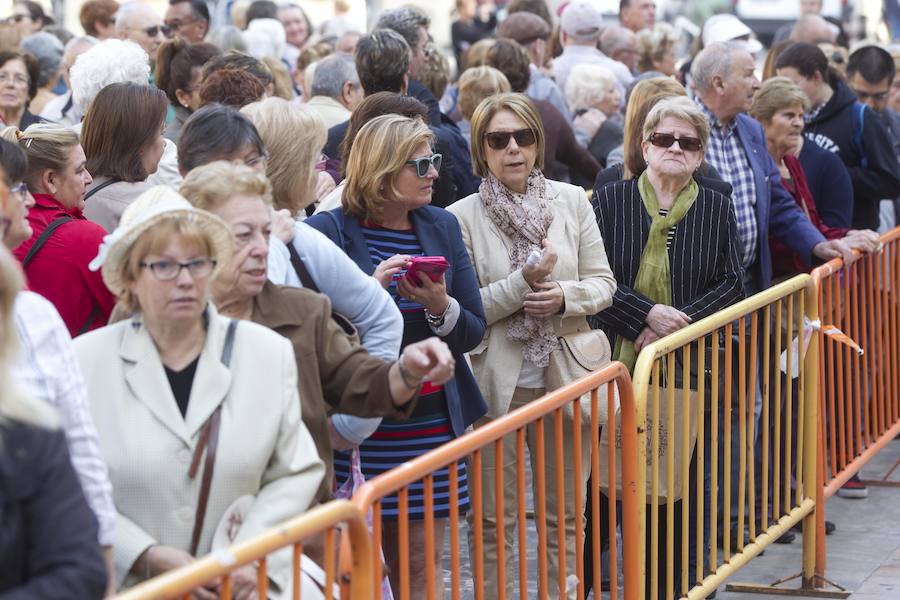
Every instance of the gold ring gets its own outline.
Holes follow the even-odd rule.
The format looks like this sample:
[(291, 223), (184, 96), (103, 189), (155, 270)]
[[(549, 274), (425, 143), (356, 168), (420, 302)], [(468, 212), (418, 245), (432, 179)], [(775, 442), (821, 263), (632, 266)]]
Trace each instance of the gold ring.
[(411, 301), (415, 301), (416, 299), (415, 295), (411, 295), (410, 298)]

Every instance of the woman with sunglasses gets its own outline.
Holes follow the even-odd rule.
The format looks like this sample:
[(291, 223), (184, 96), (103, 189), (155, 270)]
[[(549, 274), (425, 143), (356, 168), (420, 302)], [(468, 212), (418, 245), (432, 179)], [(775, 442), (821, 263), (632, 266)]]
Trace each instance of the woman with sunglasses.
[[(471, 124), (472, 162), (482, 181), (479, 191), (448, 208), (459, 220), (469, 254), (475, 266), (489, 329), (481, 344), (469, 354), (480, 388), (488, 402), (488, 414), (475, 425), (479, 428), (610, 362), (610, 347), (603, 332), (591, 330), (585, 318), (610, 305), (616, 287), (599, 232), (582, 188), (546, 179), (542, 173), (545, 134), (539, 111), (524, 94), (508, 93), (487, 97), (473, 112)], [(584, 506), (574, 506), (574, 486), (585, 489), (589, 471), (591, 438), (585, 426), (590, 424), (590, 402), (584, 403), (588, 411), (582, 420), (581, 473), (574, 472), (573, 415), (570, 409), (564, 420), (565, 497), (555, 495), (557, 476), (553, 427), (545, 429), (548, 583), (553, 598), (567, 595), (554, 587), (560, 567), (557, 530), (566, 528), (565, 572), (576, 573), (576, 529), (581, 527)], [(513, 545), (517, 506), (514, 486), (508, 483), (505, 498), (505, 565), (497, 565), (496, 501), (494, 494), (497, 468), (493, 451), (483, 451), (481, 469), (483, 496), (482, 514), (484, 534), (485, 582), (474, 582), (489, 596), (498, 596), (498, 570), (504, 568), (507, 598), (513, 595), (515, 582), (512, 567), (516, 562)], [(514, 440), (505, 441), (504, 482), (516, 481)], [(537, 457), (536, 431), (530, 427), (526, 435), (532, 461)], [(564, 503), (565, 523), (557, 522), (557, 504)], [(538, 481), (536, 463), (532, 463), (532, 481)], [(474, 541), (470, 535), (470, 551), (474, 551)]]
[[(642, 126), (641, 156), (647, 167), (633, 173), (634, 177), (606, 184), (595, 191), (595, 213), (618, 285), (612, 306), (595, 316), (601, 327), (614, 343), (613, 357), (632, 369), (642, 348), (736, 302), (743, 298), (743, 274), (736, 218), (731, 199), (692, 176), (701, 166), (709, 135), (709, 124), (704, 114), (687, 98), (679, 96), (662, 99), (650, 110)], [(681, 519), (675, 519), (673, 536), (679, 548), (683, 534), (688, 536), (689, 559), (688, 573), (694, 573), (697, 551), (696, 524), (682, 532)], [(652, 555), (661, 565), (658, 577), (660, 599), (666, 596), (665, 547), (650, 548), (650, 517), (648, 510), (648, 561)], [(673, 565), (674, 590), (681, 590), (682, 554), (676, 551)], [(666, 533), (666, 507), (661, 502), (659, 515), (660, 537)], [(601, 523), (606, 509), (605, 500), (600, 507)], [(682, 510), (680, 500), (675, 503), (676, 515)], [(692, 511), (691, 523), (695, 523), (696, 511)], [(696, 499), (694, 489), (688, 495)]]
[[(432, 153), (433, 133), (423, 121), (398, 115), (383, 115), (370, 120), (357, 132), (346, 166), (346, 183), (340, 208), (315, 215), (306, 221), (342, 248), (365, 273), (370, 274), (390, 293), (404, 317), (403, 346), (437, 335), (449, 346), (456, 362), (454, 377), (442, 385), (411, 379), (410, 384), (422, 385), (419, 401), (408, 420), (400, 422), (386, 417), (373, 435), (359, 446), (363, 473), (367, 478), (378, 475), (443, 444), (460, 435), (487, 411), (484, 401), (463, 354), (478, 346), (485, 332), (485, 317), (476, 279), (457, 221), (446, 210), (430, 206), (433, 181), (437, 179), (441, 155)], [(441, 559), (445, 524), (451, 508), (449, 472), (447, 467), (434, 473), (434, 557), (425, 554), (424, 489), (410, 489), (408, 514), (410, 518), (408, 555), (400, 557), (397, 496), (390, 496), (382, 501), (383, 548), (395, 594), (399, 593), (400, 560), (408, 557), (412, 598), (426, 597), (427, 568), (432, 568), (438, 582), (437, 597), (442, 597)], [(412, 262), (419, 255), (443, 256), (450, 265), (444, 274), (408, 273)], [(462, 515), (468, 508), (466, 474), (461, 465), (457, 470), (458, 497), (455, 504)], [(339, 483), (349, 475), (350, 457), (339, 453), (335, 459), (335, 475)]]

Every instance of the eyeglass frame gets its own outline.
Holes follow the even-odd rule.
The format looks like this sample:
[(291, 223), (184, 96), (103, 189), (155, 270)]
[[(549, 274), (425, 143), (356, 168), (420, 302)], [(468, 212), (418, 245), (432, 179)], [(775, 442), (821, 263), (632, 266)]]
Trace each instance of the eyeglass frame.
[[(149, 269), (152, 275), (159, 281), (175, 281), (180, 275), (182, 270), (187, 269), (192, 279), (202, 279), (208, 277), (215, 268), (217, 264), (217, 260), (207, 257), (184, 261), (161, 260), (152, 262), (140, 261), (137, 266)], [(158, 271), (161, 265), (177, 265), (178, 268), (172, 277), (162, 277)], [(197, 268), (209, 265), (209, 272), (202, 274), (198, 274), (193, 271), (192, 267)]]
[[(679, 145), (679, 149), (683, 152), (699, 152), (703, 150), (703, 142), (699, 137), (691, 136), (687, 136), (677, 137), (673, 134), (660, 132), (653, 132), (647, 137), (646, 141), (658, 148), (664, 149), (668, 149), (676, 143)], [(673, 141), (669, 145), (664, 145), (656, 142), (657, 136), (671, 136)], [(685, 148), (682, 144), (682, 140), (689, 142), (692, 146), (695, 141), (697, 144), (697, 148), (693, 149)]]
[[(435, 153), (430, 156), (407, 160), (404, 164), (407, 165), (415, 166), (416, 172), (416, 176), (421, 179), (427, 178), (431, 168), (434, 167), (435, 171), (439, 173), (442, 162), (442, 154), (438, 153)], [(428, 165), (423, 174), (421, 166), (423, 163)]]
[[(483, 137), (491, 149), (498, 151), (502, 151), (509, 147), (510, 140), (515, 139), (517, 146), (522, 147), (529, 147), (535, 145), (538, 140), (537, 132), (534, 128), (525, 128), (512, 131), (502, 131), (484, 132)], [(506, 136), (505, 143), (499, 147), (492, 144), (490, 140), (497, 136)], [(526, 143), (526, 139), (520, 142), (519, 138), (526, 134), (531, 134), (533, 141)]]
[(28, 87), (30, 84), (30, 77), (26, 76), (23, 77), (20, 73), (11, 74), (6, 72), (0, 72), (0, 86), (10, 81), (15, 85), (22, 87)]
[[(130, 27), (126, 29), (133, 31), (139, 31), (151, 38), (156, 37), (157, 33), (161, 33), (164, 37), (168, 38), (172, 35), (172, 31), (170, 27), (164, 24), (158, 25), (149, 26), (145, 28), (136, 28)], [(149, 30), (156, 30), (156, 32), (151, 34)]]

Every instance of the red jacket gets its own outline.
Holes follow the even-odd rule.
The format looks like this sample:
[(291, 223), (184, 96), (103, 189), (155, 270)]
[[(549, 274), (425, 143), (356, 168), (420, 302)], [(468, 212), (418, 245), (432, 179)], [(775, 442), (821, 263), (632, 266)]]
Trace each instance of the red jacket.
[(74, 220), (61, 225), (44, 244), (25, 268), (29, 288), (43, 296), (53, 303), (73, 336), (106, 325), (116, 299), (103, 283), (100, 271), (93, 272), (88, 269), (88, 264), (97, 254), (99, 246), (106, 232), (98, 225), (87, 220), (79, 209), (67, 209), (52, 196), (34, 193), (35, 205), (29, 211), (28, 220), (33, 230), (33, 236), (14, 250), (15, 255), (21, 262), (38, 238), (51, 222), (62, 216), (71, 216)]
[[(824, 223), (819, 215), (804, 172), (799, 160), (791, 155), (784, 155), (784, 162), (790, 174), (793, 185), (793, 191), (782, 179), (782, 184), (792, 195), (798, 205), (804, 212), (814, 227), (828, 240), (839, 239), (845, 236), (850, 229), (831, 227)], [(777, 240), (774, 236), (770, 236), (770, 243), (774, 276), (791, 275), (810, 272), (811, 267), (784, 244)]]

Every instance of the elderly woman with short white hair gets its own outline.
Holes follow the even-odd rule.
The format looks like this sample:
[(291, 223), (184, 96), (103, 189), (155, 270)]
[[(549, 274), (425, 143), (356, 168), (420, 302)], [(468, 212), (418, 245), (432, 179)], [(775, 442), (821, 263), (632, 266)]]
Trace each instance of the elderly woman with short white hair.
[(574, 126), (589, 140), (588, 149), (604, 168), (606, 164), (606, 158), (610, 151), (620, 145), (623, 139), (623, 119), (620, 111), (622, 99), (615, 76), (608, 70), (598, 65), (584, 64), (573, 68), (566, 82), (565, 92), (568, 105), (574, 117)]
[(659, 21), (652, 29), (645, 29), (638, 33), (640, 52), (638, 67), (640, 73), (655, 71), (670, 77), (675, 76), (677, 72), (676, 64), (677, 60), (676, 45), (679, 39), (671, 25)]

